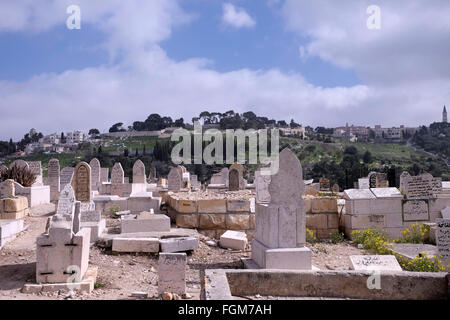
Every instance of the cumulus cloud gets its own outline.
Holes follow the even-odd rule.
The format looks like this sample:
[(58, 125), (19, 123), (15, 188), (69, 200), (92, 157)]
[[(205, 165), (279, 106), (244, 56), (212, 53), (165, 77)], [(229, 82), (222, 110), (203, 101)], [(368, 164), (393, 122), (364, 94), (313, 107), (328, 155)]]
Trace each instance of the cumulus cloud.
[[(107, 7), (104, 2), (85, 0), (45, 0), (45, 11), (34, 0), (24, 0), (19, 2), (0, 2), (0, 32), (44, 32), (60, 24), (65, 24), (65, 8), (70, 4), (81, 4), (83, 23), (88, 23), (105, 33), (104, 48), (112, 53), (123, 50), (123, 55), (111, 65), (68, 71), (56, 74), (40, 74), (22, 82), (0, 81), (0, 107), (2, 122), (7, 125), (0, 126), (0, 139), (18, 138), (32, 127), (47, 133), (79, 129), (86, 130), (95, 127), (103, 131), (116, 122), (124, 122), (128, 125), (137, 120), (142, 120), (152, 113), (168, 114), (174, 118), (184, 117), (186, 122), (206, 109), (224, 112), (230, 109), (241, 112), (250, 110), (272, 118), (289, 120), (294, 117), (301, 124), (335, 126), (348, 122), (366, 125), (426, 124), (439, 118), (440, 108), (450, 97), (450, 75), (446, 57), (449, 51), (449, 26), (444, 17), (448, 17), (450, 5), (443, 1), (404, 2), (398, 5), (391, 1), (381, 2), (383, 24), (381, 31), (369, 31), (366, 27), (366, 3), (358, 4), (353, 1), (300, 1), (288, 0), (282, 4), (283, 16), (289, 29), (309, 39), (300, 51), (302, 59), (317, 57), (343, 68), (352, 68), (364, 80), (362, 85), (326, 88), (312, 85), (298, 73), (284, 73), (276, 69), (266, 70), (241, 69), (228, 72), (217, 72), (208, 60), (202, 58), (180, 61), (170, 59), (158, 43), (169, 38), (175, 26), (191, 21), (192, 15), (184, 11), (176, 0), (147, 1), (143, 0), (110, 0)], [(435, 116), (429, 108), (437, 108)]]
[(223, 3), (223, 10), (222, 21), (226, 24), (231, 26), (235, 28), (251, 28), (256, 25), (256, 21), (242, 8), (237, 7), (230, 3)]

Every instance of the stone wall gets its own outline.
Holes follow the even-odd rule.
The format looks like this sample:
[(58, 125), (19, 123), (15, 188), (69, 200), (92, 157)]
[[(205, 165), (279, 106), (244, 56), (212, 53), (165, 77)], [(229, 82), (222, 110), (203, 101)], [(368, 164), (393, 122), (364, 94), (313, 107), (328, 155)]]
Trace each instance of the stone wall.
[(218, 239), (224, 233), (228, 230), (236, 230), (245, 232), (249, 239), (253, 239), (253, 234), (255, 227), (255, 219), (254, 198), (238, 200), (234, 199), (213, 199), (191, 200), (184, 200), (178, 199), (172, 195), (168, 195), (167, 200), (169, 207), (169, 214), (179, 228), (194, 228), (199, 230), (203, 234), (210, 237)]
[(337, 197), (320, 197), (306, 196), (304, 197), (306, 208), (306, 228), (310, 229), (318, 239), (325, 239), (329, 238), (330, 234), (339, 230), (339, 219), (337, 201)]

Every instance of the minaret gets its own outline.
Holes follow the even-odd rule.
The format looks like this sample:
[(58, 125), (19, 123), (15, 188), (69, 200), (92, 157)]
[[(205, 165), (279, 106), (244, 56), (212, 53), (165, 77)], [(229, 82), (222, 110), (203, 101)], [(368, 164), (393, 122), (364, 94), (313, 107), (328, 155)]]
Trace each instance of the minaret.
[(446, 106), (444, 106), (443, 113), (443, 118), (442, 122), (445, 123), (449, 122), (448, 121), (447, 114)]

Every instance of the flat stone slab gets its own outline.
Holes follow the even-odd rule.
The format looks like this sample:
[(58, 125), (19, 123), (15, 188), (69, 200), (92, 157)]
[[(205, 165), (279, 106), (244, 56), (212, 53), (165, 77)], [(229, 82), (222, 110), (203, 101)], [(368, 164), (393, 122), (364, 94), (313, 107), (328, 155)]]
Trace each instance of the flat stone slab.
[(36, 294), (42, 292), (55, 292), (61, 290), (77, 290), (81, 292), (91, 293), (94, 289), (94, 285), (96, 282), (98, 270), (98, 267), (89, 267), (86, 272), (84, 278), (81, 282), (75, 283), (65, 283), (43, 284), (25, 284), (22, 290), (22, 293), (29, 294)]
[(165, 232), (170, 231), (171, 222), (169, 217), (165, 215), (159, 214), (149, 215), (144, 219), (137, 219), (133, 216), (122, 216), (121, 225), (121, 233), (131, 233), (150, 232), (154, 231)]
[(374, 188), (370, 189), (374, 195), (378, 198), (403, 198), (403, 196), (400, 191), (396, 188)]
[(155, 238), (117, 238), (112, 241), (112, 251), (122, 253), (155, 253), (159, 252), (159, 239)]
[(349, 190), (345, 190), (344, 193), (350, 200), (370, 199), (376, 199), (375, 195), (373, 194), (371, 190), (367, 189), (347, 189)]
[(384, 271), (403, 271), (395, 256), (391, 255), (356, 255), (354, 256), (350, 256), (351, 261), (353, 270), (360, 271), (367, 271), (371, 270)]
[(433, 257), (437, 255), (438, 251), (437, 247), (433, 245), (425, 244), (392, 244), (393, 248), (393, 251), (408, 259), (413, 259), (417, 257), (420, 253), (425, 252), (431, 257)]
[(0, 220), (0, 248), (1, 248), (7, 243), (11, 241), (16, 237), (18, 233), (22, 232), (24, 229), (24, 221), (22, 220)]
[(197, 237), (176, 237), (178, 238), (173, 238), (163, 239), (159, 240), (160, 244), (161, 252), (170, 253), (190, 251), (197, 249), (199, 246), (199, 238)]

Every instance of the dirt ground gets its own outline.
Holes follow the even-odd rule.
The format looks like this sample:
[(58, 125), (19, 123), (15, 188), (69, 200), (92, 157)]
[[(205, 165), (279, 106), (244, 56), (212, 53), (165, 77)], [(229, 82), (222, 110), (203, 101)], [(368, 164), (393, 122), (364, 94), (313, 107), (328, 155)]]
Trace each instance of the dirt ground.
[[(90, 266), (98, 266), (98, 274), (96, 288), (91, 294), (81, 294), (62, 291), (53, 293), (23, 294), (21, 290), (25, 283), (35, 283), (35, 276), (36, 248), (35, 241), (37, 236), (44, 232), (48, 214), (39, 216), (27, 217), (24, 224), (29, 227), (15, 239), (0, 250), (0, 300), (10, 299), (25, 300), (71, 299), (76, 300), (104, 300), (139, 299), (131, 296), (133, 292), (145, 292), (149, 294), (149, 299), (159, 299), (157, 295), (157, 284), (158, 278), (157, 269), (158, 259), (157, 255), (125, 254), (118, 255), (95, 246), (91, 246), (90, 255)], [(187, 286), (187, 292), (195, 299), (200, 299), (201, 287), (200, 283), (206, 269), (243, 268), (241, 257), (250, 257), (250, 250), (244, 252), (228, 250), (206, 244), (207, 238), (201, 236), (200, 247), (193, 252), (188, 253)], [(310, 246), (313, 253), (313, 265), (322, 270), (350, 269), (350, 262), (348, 256), (363, 253), (349, 242), (337, 244), (322, 242)], [(117, 224), (117, 220), (108, 219), (107, 226), (113, 226)]]

